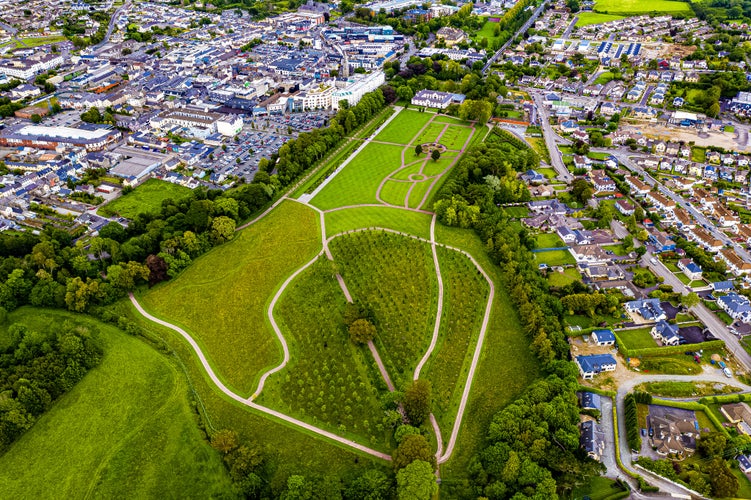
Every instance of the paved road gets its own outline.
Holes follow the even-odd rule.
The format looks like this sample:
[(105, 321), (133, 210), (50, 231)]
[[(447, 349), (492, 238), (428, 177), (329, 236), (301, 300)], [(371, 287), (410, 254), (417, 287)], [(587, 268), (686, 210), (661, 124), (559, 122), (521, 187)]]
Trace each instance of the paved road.
[(533, 14), (517, 32), (497, 51), (489, 58), (486, 64), (483, 68), (482, 72), (486, 75), (490, 68), (513, 42), (514, 42), (519, 35), (526, 32), (544, 10), (549, 0), (545, 0), (535, 11)]
[(574, 16), (570, 23), (567, 27), (563, 34), (561, 36), (562, 39), (567, 39), (570, 35), (579, 19), (579, 17), (578, 16)]
[(559, 179), (567, 183), (572, 181), (574, 177), (568, 170), (563, 161), (561, 153), (557, 146), (556, 136), (550, 124), (550, 119), (547, 107), (545, 106), (542, 95), (537, 92), (532, 95), (538, 114), (540, 124), (549, 154), (551, 160), (551, 164), (558, 174)]
[(111, 17), (108, 25), (108, 29), (102, 41), (91, 49), (95, 51), (99, 49), (109, 42), (111, 35), (114, 30), (117, 19), (120, 15), (123, 12), (130, 8), (131, 0), (126, 0), (125, 3), (116, 10)]

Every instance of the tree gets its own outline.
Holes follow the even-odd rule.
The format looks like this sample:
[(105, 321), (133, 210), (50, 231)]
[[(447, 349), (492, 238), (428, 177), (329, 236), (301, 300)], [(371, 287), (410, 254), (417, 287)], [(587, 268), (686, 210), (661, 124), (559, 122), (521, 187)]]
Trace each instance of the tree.
[(102, 121), (102, 117), (97, 107), (93, 107), (88, 110), (80, 115), (81, 120), (88, 123), (98, 123)]
[(430, 414), (431, 410), (431, 385), (429, 381), (422, 379), (418, 379), (411, 384), (409, 388), (405, 391), (404, 400), (404, 407), (407, 417), (414, 426), (419, 426), (426, 421)]
[(571, 196), (577, 201), (584, 205), (593, 197), (594, 191), (590, 183), (583, 179), (575, 179), (572, 184), (571, 191)]
[(712, 496), (721, 498), (734, 497), (738, 491), (739, 487), (738, 479), (733, 475), (726, 462), (720, 457), (716, 457), (707, 465), (705, 470), (709, 476), (713, 494)]
[(392, 488), (392, 482), (387, 475), (381, 471), (376, 469), (372, 469), (359, 476), (350, 484), (345, 493), (346, 498), (362, 500), (387, 500), (392, 498), (391, 490)]
[(716, 117), (719, 115), (720, 111), (720, 106), (718, 102), (715, 102), (707, 108), (707, 115), (708, 115), (712, 117)]
[(421, 435), (416, 435), (412, 434), (404, 437), (394, 453), (393, 458), (393, 465), (396, 471), (402, 469), (416, 460), (421, 460), (429, 463), (434, 468), (436, 465), (436, 460), (430, 445), (425, 437)]
[(215, 433), (211, 438), (211, 446), (215, 449), (226, 455), (228, 454), (238, 447), (238, 436), (234, 431), (227, 429), (223, 429)]
[(415, 153), (417, 157), (423, 153), (423, 148), (421, 144), (417, 144), (415, 148)]
[(223, 243), (231, 239), (235, 230), (235, 221), (227, 216), (217, 216), (212, 223), (212, 236), (216, 242)]
[(364, 344), (370, 341), (375, 337), (376, 329), (374, 325), (367, 319), (362, 318), (356, 320), (350, 324), (349, 329), (350, 339), (357, 344)]
[(406, 101), (410, 101), (414, 95), (412, 88), (406, 85), (402, 85), (396, 89), (396, 93), (399, 99)]
[(440, 151), (436, 149), (433, 149), (432, 153), (431, 151), (431, 158), (437, 162), (439, 158), (440, 160), (441, 155)]
[(149, 286), (152, 286), (160, 282), (168, 279), (168, 266), (165, 260), (160, 256), (151, 254), (146, 259), (146, 265), (149, 270)]
[(431, 464), (421, 460), (416, 460), (397, 473), (397, 498), (400, 500), (430, 500), (437, 493), (438, 488)]
[(313, 493), (311, 490), (311, 486), (304, 476), (298, 475), (290, 475), (287, 481), (287, 490), (282, 494), (281, 498), (285, 500), (308, 500), (313, 497)]
[(727, 444), (727, 437), (723, 434), (719, 432), (712, 432), (710, 433), (702, 433), (697, 442), (697, 450), (703, 457), (712, 458), (722, 456)]
[(41, 117), (40, 115), (35, 113), (36, 114), (32, 114), (31, 119), (31, 120), (34, 124), (38, 124), (41, 123), (42, 119), (42, 115)]
[(690, 308), (695, 306), (699, 304), (700, 299), (697, 293), (693, 292), (686, 295), (681, 296), (681, 304), (685, 306), (686, 308)]

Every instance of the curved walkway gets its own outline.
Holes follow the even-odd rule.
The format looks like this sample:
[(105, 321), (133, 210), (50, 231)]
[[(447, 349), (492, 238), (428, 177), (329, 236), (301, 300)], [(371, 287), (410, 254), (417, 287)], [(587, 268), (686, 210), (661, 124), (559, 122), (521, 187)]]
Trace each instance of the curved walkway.
[(180, 334), (192, 347), (199, 359), (204, 369), (212, 381), (223, 393), (241, 404), (279, 419), (290, 424), (371, 455), (386, 460), (391, 460), (391, 456), (337, 435), (256, 403), (237, 394), (226, 387), (213, 370), (206, 357), (194, 339), (180, 327), (160, 319), (146, 312), (131, 292), (129, 295), (131, 302), (141, 315), (153, 322), (168, 328)]

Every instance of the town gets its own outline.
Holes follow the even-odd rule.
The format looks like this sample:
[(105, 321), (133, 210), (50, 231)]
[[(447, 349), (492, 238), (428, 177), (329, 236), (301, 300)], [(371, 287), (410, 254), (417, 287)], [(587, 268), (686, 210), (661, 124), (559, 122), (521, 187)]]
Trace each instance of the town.
[[(0, 404), (0, 468), (37, 430), (33, 422), (55, 412), (54, 400), (83, 385), (109, 362), (88, 343), (89, 330), (122, 329), (170, 369), (187, 396), (172, 405), (189, 413), (190, 454), (210, 453), (217, 483), (202, 484), (204, 496), (221, 496), (229, 488), (246, 498), (359, 498), (383, 488), (374, 498), (660, 498), (751, 498), (751, 284), (751, 70), (748, 66), (751, 12), (714, 3), (572, 0), (307, 2), (204, 2), (0, 0), (0, 225), (0, 324), (0, 347), (18, 372), (0, 372), (0, 392), (27, 408), (24, 425)], [(82, 371), (63, 391), (21, 381), (33, 358), (47, 350), (67, 356), (62, 336), (50, 333), (45, 348), (32, 332), (76, 320), (92, 322), (65, 329), (85, 350), (62, 363)], [(301, 463), (300, 448), (315, 449), (314, 458)], [(144, 405), (140, 419), (158, 411)]]

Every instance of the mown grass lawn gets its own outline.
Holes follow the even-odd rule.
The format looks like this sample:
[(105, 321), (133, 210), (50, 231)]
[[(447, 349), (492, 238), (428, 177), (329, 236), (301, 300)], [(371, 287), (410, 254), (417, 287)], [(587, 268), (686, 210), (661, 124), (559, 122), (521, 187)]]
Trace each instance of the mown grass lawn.
[(421, 377), (431, 381), (433, 402), (433, 410), (443, 434), (447, 437), (455, 421), (459, 400), (464, 389), (468, 370), (477, 341), (486, 306), (489, 289), (487, 282), (474, 265), (467, 257), (458, 252), (439, 247), (437, 251), (444, 285), (444, 305), (440, 328), (440, 336), (436, 349), (422, 372)]
[(439, 142), (451, 150), (461, 150), (469, 138), (473, 131), (470, 127), (464, 126), (450, 126), (443, 134), (440, 138)]
[(597, 0), (594, 8), (598, 13), (602, 13), (622, 15), (635, 15), (651, 13), (669, 14), (688, 13), (692, 13), (690, 5), (685, 2), (670, 0)]
[(431, 113), (426, 113), (408, 109), (403, 109), (389, 124), (389, 125), (376, 136), (375, 140), (406, 145), (411, 143), (411, 142), (419, 132), (430, 120), (435, 115)]
[(593, 12), (580, 12), (576, 14), (579, 18), (576, 24), (576, 27), (589, 26), (587, 25), (599, 24), (611, 21), (618, 20), (625, 18), (626, 16), (611, 14), (604, 14)]
[(274, 292), (290, 274), (314, 256), (322, 248), (318, 215), (310, 208), (292, 201), (285, 201), (258, 223), (242, 231), (230, 242), (216, 248), (196, 260), (188, 269), (175, 279), (157, 286), (142, 295), (142, 303), (149, 312), (186, 329), (201, 345), (220, 377), (240, 393), (250, 395), (260, 373), (281, 361), (281, 348), (271, 328), (267, 326), (266, 307)]
[(490, 42), (498, 38), (495, 34), (495, 29), (498, 25), (498, 22), (487, 21), (482, 27), (480, 31), (476, 32), (473, 37), (475, 41), (480, 42), (484, 38), (489, 40), (488, 46), (493, 46)]
[(581, 279), (581, 275), (577, 269), (573, 268), (566, 268), (563, 272), (549, 271), (547, 277), (549, 284), (554, 287), (562, 287), (567, 285), (573, 282)]
[(99, 208), (98, 212), (102, 215), (111, 216), (117, 215), (131, 219), (142, 213), (158, 213), (161, 209), (163, 200), (172, 199), (177, 200), (189, 195), (190, 189), (186, 187), (157, 179), (150, 179), (136, 188), (131, 192), (116, 199)]
[(553, 250), (549, 251), (543, 251), (534, 253), (535, 261), (538, 263), (544, 263), (550, 266), (557, 266), (570, 264), (574, 264), (575, 260), (568, 250)]
[(384, 185), (381, 191), (381, 198), (387, 203), (399, 206), (404, 206), (406, 197), (412, 184), (411, 182), (401, 182), (393, 180), (388, 180)]
[(486, 445), (485, 438), (492, 416), (521, 394), (527, 386), (540, 376), (539, 363), (529, 349), (529, 342), (520, 325), (517, 312), (504, 287), (500, 268), (490, 258), (482, 241), (472, 230), (448, 227), (436, 224), (436, 241), (462, 249), (472, 255), (488, 274), (495, 284), (495, 295), (481, 358), (476, 371), (462, 426), (452, 458), (442, 468), (442, 477), (446, 479), (466, 479), (470, 459)]
[(571, 495), (571, 500), (580, 500), (586, 497), (592, 500), (603, 500), (621, 491), (621, 487), (613, 480), (602, 476), (594, 476), (585, 484), (574, 489)]
[[(375, 143), (369, 143), (347, 166), (343, 168), (331, 182), (312, 200), (312, 204), (323, 210), (339, 207), (367, 203), (377, 203), (376, 192), (380, 182), (393, 171), (400, 167), (402, 147)], [(393, 127), (393, 123), (384, 132), (388, 131)]]
[(658, 347), (656, 342), (650, 333), (652, 327), (644, 327), (646, 328), (641, 328), (625, 330), (619, 330), (617, 333), (618, 336), (628, 349), (636, 349)]
[(354, 301), (367, 307), (372, 314), (377, 331), (375, 342), (386, 367), (395, 384), (401, 386), (412, 378), (412, 373), (430, 343), (435, 319), (437, 292), (437, 281), (430, 246), (426, 243), (402, 236), (383, 232), (362, 232), (342, 236), (331, 241), (329, 246), (338, 269), (345, 281)]
[(21, 322), (31, 329), (53, 328), (62, 321), (71, 321), (97, 330), (105, 353), (100, 365), (91, 370), (71, 391), (60, 398), (45, 415), (0, 458), (1, 481), (0, 494), (3, 498), (139, 498), (159, 496), (167, 492), (178, 497), (232, 497), (232, 485), (219, 456), (207, 443), (196, 424), (196, 416), (189, 400), (187, 379), (175, 364), (142, 341), (115, 328), (84, 316), (53, 310), (24, 308), (11, 313), (9, 323)]
[(554, 233), (544, 233), (534, 236), (534, 238), (538, 249), (553, 248), (557, 248), (565, 245), (558, 235)]
[(322, 256), (313, 266), (302, 273), (286, 290), (274, 312), (290, 346), (291, 358), (286, 368), (270, 377), (259, 399), (260, 403), (367, 445), (372, 445), (388, 452), (392, 443), (390, 429), (376, 428), (383, 410), (379, 402), (379, 389), (386, 389), (377, 371), (369, 373), (372, 357), (367, 348), (352, 344), (343, 317), (346, 299), (332, 271), (332, 264)]
[(431, 122), (419, 135), (413, 139), (411, 144), (415, 146), (419, 144), (432, 143), (436, 141), (438, 137), (443, 131), (447, 124), (439, 123), (433, 123)]
[(325, 220), (327, 237), (346, 231), (363, 228), (378, 227), (387, 228), (422, 237), (428, 239), (430, 235), (430, 229), (431, 215), (387, 206), (373, 206), (371, 207), (355, 207), (326, 213)]

